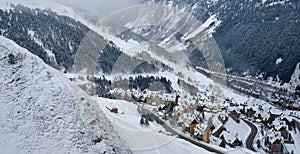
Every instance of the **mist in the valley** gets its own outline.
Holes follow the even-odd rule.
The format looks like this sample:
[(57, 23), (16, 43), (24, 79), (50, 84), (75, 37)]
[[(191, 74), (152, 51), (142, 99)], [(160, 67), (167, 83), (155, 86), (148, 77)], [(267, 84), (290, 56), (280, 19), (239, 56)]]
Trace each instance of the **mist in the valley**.
[(70, 7), (82, 13), (91, 18), (93, 18), (93, 20), (98, 20), (116, 11), (132, 6), (140, 4), (140, 1), (138, 0), (83, 0), (55, 0), (56, 2)]

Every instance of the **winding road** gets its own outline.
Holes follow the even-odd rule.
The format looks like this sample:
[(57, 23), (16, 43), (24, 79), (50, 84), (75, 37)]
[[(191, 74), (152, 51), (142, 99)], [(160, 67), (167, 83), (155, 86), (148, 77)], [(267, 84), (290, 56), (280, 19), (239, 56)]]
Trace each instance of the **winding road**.
[(242, 119), (251, 129), (250, 135), (248, 137), (246, 143), (246, 147), (251, 150), (255, 152), (256, 152), (256, 151), (253, 146), (253, 142), (256, 135), (258, 131), (256, 126), (250, 122), (246, 120)]

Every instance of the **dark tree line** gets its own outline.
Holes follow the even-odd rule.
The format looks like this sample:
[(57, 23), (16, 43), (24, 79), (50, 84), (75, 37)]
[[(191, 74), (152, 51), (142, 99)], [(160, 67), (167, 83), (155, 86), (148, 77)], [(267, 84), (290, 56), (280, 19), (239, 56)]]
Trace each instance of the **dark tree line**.
[(165, 92), (170, 93), (173, 91), (172, 84), (170, 80), (168, 80), (164, 77), (156, 77), (150, 76), (144, 77), (140, 75), (141, 76), (133, 77), (129, 77), (129, 79), (123, 79), (121, 78), (115, 81), (112, 81), (105, 78), (105, 76), (99, 77), (91, 76), (87, 76), (87, 79), (95, 85), (95, 94), (96, 94), (101, 97), (106, 97), (110, 98), (114, 97), (110, 94), (110, 90), (114, 89), (115, 88), (121, 88), (125, 90), (128, 89), (134, 89), (142, 91), (146, 89), (151, 89), (151, 84), (157, 82), (161, 83), (162, 88), (161, 89), (161, 90), (165, 90)]
[(112, 90), (112, 84), (111, 80), (107, 80), (105, 77), (105, 76), (100, 77), (88, 76), (87, 79), (88, 80), (95, 84), (95, 92), (98, 96), (103, 97), (108, 97), (108, 98), (112, 97), (109, 93), (110, 90)]
[[(3, 32), (0, 34), (14, 41), (21, 46), (27, 49), (34, 54), (38, 56), (46, 63), (58, 69), (61, 68), (70, 69), (74, 62), (74, 58), (82, 40), (88, 32), (92, 33), (89, 28), (82, 24), (68, 17), (58, 15), (50, 10), (32, 9), (25, 7), (21, 5), (13, 6), (11, 10), (0, 10), (0, 28)], [(49, 51), (53, 53), (54, 57), (48, 54)]]
[(143, 90), (151, 88), (151, 84), (158, 82), (162, 84), (163, 86), (163, 88), (162, 90), (164, 90), (164, 88), (167, 93), (171, 93), (173, 90), (171, 81), (166, 79), (165, 77), (158, 77), (150, 76), (144, 77), (140, 75), (134, 78), (132, 77), (129, 77), (129, 88), (136, 89), (143, 91)]

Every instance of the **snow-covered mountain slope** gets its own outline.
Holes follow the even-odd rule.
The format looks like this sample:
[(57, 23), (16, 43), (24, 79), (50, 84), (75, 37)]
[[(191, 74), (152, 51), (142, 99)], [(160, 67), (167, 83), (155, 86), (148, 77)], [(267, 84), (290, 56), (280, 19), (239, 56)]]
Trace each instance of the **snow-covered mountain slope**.
[[(119, 149), (120, 146), (125, 147), (124, 142), (114, 131), (112, 126), (94, 100), (79, 88), (73, 84), (65, 77), (61, 73), (45, 64), (42, 60), (32, 54), (12, 41), (1, 36), (0, 41), (0, 100), (0, 148), (2, 153), (82, 153), (86, 152), (91, 153), (102, 153), (106, 152), (111, 153), (115, 151), (118, 153), (126, 153), (126, 151)], [(98, 139), (99, 143), (93, 144), (94, 139)]]
[[(195, 27), (190, 35), (183, 34), (188, 37), (199, 32), (204, 31), (204, 27), (209, 26), (207, 32), (211, 33), (219, 48), (223, 56), (226, 68), (232, 68), (234, 72), (241, 73), (248, 72), (254, 76), (263, 72), (264, 78), (271, 77), (275, 79), (277, 75), (285, 83), (289, 82), (294, 69), (300, 58), (300, 54), (298, 54), (299, 48), (296, 44), (299, 43), (299, 34), (299, 8), (300, 3), (296, 0), (263, 0), (239, 1), (217, 0), (206, 1), (192, 0), (187, 1), (179, 0), (142, 0), (152, 4), (155, 3), (163, 6), (167, 6), (177, 8), (192, 8), (183, 10), (188, 13), (191, 11), (191, 15), (198, 19), (204, 25)], [(278, 65), (274, 65), (274, 61), (281, 57), (285, 60)], [(162, 12), (161, 18), (166, 19), (165, 25), (169, 22)], [(168, 13), (169, 16), (177, 16), (176, 14)], [(160, 31), (161, 37), (163, 35)]]
[(62, 4), (57, 1), (53, 0), (0, 0), (0, 7), (1, 9), (5, 9), (7, 10), (12, 8), (11, 4), (12, 5), (17, 5), (19, 4), (27, 7), (33, 9), (39, 8), (44, 10), (49, 9), (55, 12), (60, 15), (66, 16), (72, 18), (77, 21), (79, 21), (84, 24), (90, 28), (92, 28), (93, 27), (91, 23), (88, 20), (78, 13), (72, 8)]
[(290, 85), (295, 89), (299, 90), (300, 86), (300, 61), (296, 66), (295, 70), (292, 76), (290, 81)]
[(0, 27), (2, 35), (14, 41), (21, 46), (27, 49), (34, 54), (39, 56), (43, 61), (52, 66), (58, 68), (70, 68), (74, 60), (74, 55), (78, 49), (81, 41), (85, 35), (90, 29), (84, 25), (72, 19), (65, 16), (60, 16), (52, 11), (50, 10), (32, 9), (25, 7), (21, 5), (11, 6), (10, 10), (4, 9), (0, 9), (0, 19), (1, 23)]
[[(65, 69), (69, 71), (73, 68), (74, 61), (85, 63), (86, 57), (85, 53), (88, 51), (90, 56), (88, 61), (94, 62), (97, 65), (100, 54), (108, 44), (108, 41), (86, 26), (79, 22), (77, 22), (71, 18), (65, 16), (61, 16), (51, 10), (31, 9), (18, 4), (17, 6), (11, 6), (10, 10), (4, 9), (0, 9), (0, 34), (14, 41), (21, 46), (27, 49), (32, 53), (40, 57), (44, 62), (53, 67), (61, 70)], [(113, 44), (109, 49), (116, 51), (120, 50)], [(79, 53), (78, 55), (84, 51), (84, 54), (80, 56), (75, 56)]]

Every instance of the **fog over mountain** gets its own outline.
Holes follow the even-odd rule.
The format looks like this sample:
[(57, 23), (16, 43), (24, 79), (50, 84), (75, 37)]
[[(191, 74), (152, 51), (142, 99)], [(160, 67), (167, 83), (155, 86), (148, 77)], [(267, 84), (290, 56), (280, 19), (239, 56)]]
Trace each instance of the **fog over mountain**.
[(139, 4), (140, 3), (136, 0), (88, 0), (84, 2), (84, 6), (82, 0), (56, 0), (56, 2), (69, 6), (76, 9), (80, 9), (89, 13), (94, 16), (101, 17), (102, 17), (116, 11), (121, 9)]
[(87, 0), (83, 2), (84, 1), (78, 0), (0, 0), (1, 4), (0, 5), (6, 5), (10, 3), (13, 4), (21, 4), (26, 6), (31, 5), (33, 5), (37, 7), (43, 6), (47, 8), (53, 8), (49, 6), (57, 5), (55, 4), (63, 5), (69, 7), (73, 9), (79, 14), (83, 15), (84, 17), (94, 21), (95, 22), (100, 19), (112, 13), (121, 9), (140, 4), (140, 1), (136, 0)]

